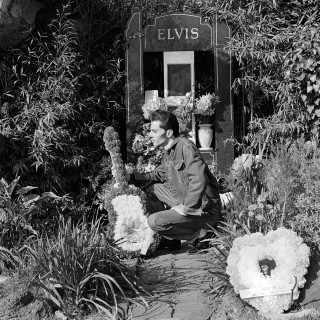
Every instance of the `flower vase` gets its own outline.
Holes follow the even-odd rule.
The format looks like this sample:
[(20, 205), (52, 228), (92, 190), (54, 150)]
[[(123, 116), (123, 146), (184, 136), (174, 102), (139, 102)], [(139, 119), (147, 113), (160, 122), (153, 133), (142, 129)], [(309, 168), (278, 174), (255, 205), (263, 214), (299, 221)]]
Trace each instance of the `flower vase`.
[(201, 147), (201, 149), (211, 149), (211, 145), (213, 138), (213, 133), (212, 124), (199, 124), (198, 137), (199, 142)]

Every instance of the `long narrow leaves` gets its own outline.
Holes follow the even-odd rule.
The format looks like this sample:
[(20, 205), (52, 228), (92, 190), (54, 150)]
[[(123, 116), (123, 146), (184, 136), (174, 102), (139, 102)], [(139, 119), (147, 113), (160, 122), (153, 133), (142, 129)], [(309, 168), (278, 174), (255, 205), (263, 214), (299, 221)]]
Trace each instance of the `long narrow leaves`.
[(39, 286), (46, 290), (51, 300), (60, 308), (65, 312), (68, 313), (66, 301), (70, 301), (74, 305), (78, 307), (91, 305), (104, 312), (109, 316), (118, 312), (117, 306), (120, 299), (127, 299), (121, 285), (124, 283), (135, 289), (135, 293), (139, 293), (141, 289), (134, 274), (129, 271), (118, 257), (117, 250), (108, 243), (102, 235), (103, 229), (101, 228), (100, 219), (96, 219), (89, 223), (84, 220), (74, 225), (70, 219), (66, 220), (61, 216), (58, 231), (56, 238), (47, 236), (39, 239), (31, 245), (24, 247), (32, 258), (34, 266), (39, 272), (39, 276), (37, 279)]

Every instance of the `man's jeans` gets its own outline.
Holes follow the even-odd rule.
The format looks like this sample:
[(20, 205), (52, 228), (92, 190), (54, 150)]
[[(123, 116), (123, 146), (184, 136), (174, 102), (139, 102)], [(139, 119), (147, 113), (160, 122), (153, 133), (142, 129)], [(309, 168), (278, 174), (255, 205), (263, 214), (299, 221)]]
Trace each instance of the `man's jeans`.
[(192, 215), (180, 215), (177, 211), (169, 209), (180, 204), (172, 195), (169, 189), (163, 184), (157, 183), (149, 186), (144, 190), (147, 195), (147, 210), (149, 214), (148, 223), (151, 229), (161, 235), (168, 239), (187, 240), (191, 240), (199, 229), (209, 229), (209, 226), (215, 226), (219, 220), (220, 214), (220, 203), (210, 212), (203, 212), (200, 216)]

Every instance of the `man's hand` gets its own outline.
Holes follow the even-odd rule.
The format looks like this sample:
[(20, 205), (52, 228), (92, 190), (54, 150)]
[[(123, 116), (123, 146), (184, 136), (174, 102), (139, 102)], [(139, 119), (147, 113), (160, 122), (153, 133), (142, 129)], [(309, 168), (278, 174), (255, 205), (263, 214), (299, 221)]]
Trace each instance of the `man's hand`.
[(133, 167), (129, 165), (126, 164), (125, 167), (125, 177), (127, 182), (128, 182), (132, 179), (133, 171)]
[(184, 214), (184, 207), (181, 203), (180, 205), (172, 207), (171, 209), (175, 210), (176, 211), (181, 215), (186, 216), (186, 214)]
[(171, 209), (173, 209), (179, 213), (181, 215), (185, 216), (192, 215), (196, 215), (200, 216), (202, 213), (202, 209), (192, 209), (188, 208), (181, 204), (180, 205), (172, 207)]
[(202, 209), (195, 209), (189, 208), (184, 206), (184, 210), (183, 211), (185, 215), (190, 215), (199, 216), (203, 213)]

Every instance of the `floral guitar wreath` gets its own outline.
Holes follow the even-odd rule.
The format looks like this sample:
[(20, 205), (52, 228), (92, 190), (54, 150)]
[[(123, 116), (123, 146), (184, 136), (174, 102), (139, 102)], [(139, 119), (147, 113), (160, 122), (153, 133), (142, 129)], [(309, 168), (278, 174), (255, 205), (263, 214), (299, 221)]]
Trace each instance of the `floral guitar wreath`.
[(108, 216), (112, 229), (113, 237), (118, 247), (125, 251), (140, 253), (142, 255), (146, 255), (148, 248), (151, 252), (156, 245), (154, 232), (148, 227), (146, 212), (146, 196), (142, 190), (134, 186), (128, 184), (125, 177), (125, 168), (121, 156), (120, 147), (121, 145), (118, 134), (113, 127), (106, 127), (103, 138), (106, 150), (109, 151), (112, 163), (112, 172), (113, 180), (102, 186), (102, 190), (99, 196), (104, 208), (108, 211)]
[(292, 301), (298, 299), (299, 293), (298, 288), (302, 288), (306, 281), (304, 277), (308, 270), (310, 250), (299, 236), (293, 231), (282, 227), (265, 235), (258, 232), (235, 239), (227, 260), (227, 266), (226, 271), (230, 278), (230, 282), (233, 286), (236, 293), (240, 293), (241, 297), (261, 312), (265, 314), (272, 313), (281, 313), (291, 307)]

